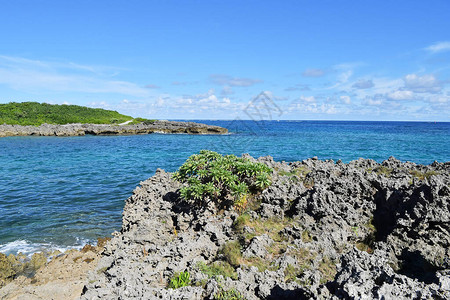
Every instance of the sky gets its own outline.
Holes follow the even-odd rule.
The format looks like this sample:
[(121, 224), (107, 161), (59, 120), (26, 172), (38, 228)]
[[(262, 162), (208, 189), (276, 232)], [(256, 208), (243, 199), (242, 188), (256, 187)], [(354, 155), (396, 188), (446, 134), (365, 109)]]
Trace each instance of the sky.
[(450, 121), (450, 0), (348, 1), (341, 0), (315, 1), (192, 0), (166, 1), (109, 0), (85, 1), (0, 0), (0, 103), (34, 101), (56, 104), (74, 104), (115, 110), (134, 117), (165, 119), (249, 119), (248, 108), (262, 92), (278, 110), (265, 117), (273, 119), (318, 120)]

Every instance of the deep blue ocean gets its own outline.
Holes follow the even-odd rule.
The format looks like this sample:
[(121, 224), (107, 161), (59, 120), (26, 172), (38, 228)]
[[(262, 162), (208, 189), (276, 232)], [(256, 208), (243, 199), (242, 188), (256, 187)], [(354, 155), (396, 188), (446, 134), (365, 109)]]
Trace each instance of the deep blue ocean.
[(362, 157), (373, 159), (380, 162), (392, 156), (404, 161), (427, 164), (436, 160), (440, 162), (450, 161), (450, 123), (418, 122), (361, 122), (329, 121), (204, 121), (200, 122), (229, 128), (231, 134), (223, 136), (213, 135), (164, 135), (160, 134), (125, 136), (40, 137), (9, 137), (0, 139), (0, 252), (13, 253), (20, 251), (30, 253), (49, 248), (62, 249), (81, 246), (100, 237), (108, 236), (121, 227), (121, 215), (125, 199), (131, 195), (133, 189), (142, 181), (153, 175), (157, 167), (173, 172), (192, 154), (206, 148), (225, 154), (236, 154), (249, 153), (255, 157), (270, 155), (277, 161), (296, 161), (316, 156), (320, 159), (342, 160), (346, 162)]

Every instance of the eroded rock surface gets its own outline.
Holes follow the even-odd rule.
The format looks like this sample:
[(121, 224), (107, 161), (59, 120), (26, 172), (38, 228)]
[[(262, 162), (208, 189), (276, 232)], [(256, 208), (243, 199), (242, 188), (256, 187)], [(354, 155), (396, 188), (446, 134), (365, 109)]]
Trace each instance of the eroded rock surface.
[(97, 135), (112, 135), (147, 134), (155, 133), (188, 134), (226, 134), (228, 130), (221, 127), (192, 122), (182, 122), (157, 120), (151, 124), (121, 125), (78, 124), (57, 125), (49, 124), (43, 124), (39, 126), (0, 125), (0, 137), (13, 136), (80, 136), (88, 134)]
[(26, 300), (59, 299), (78, 299), (86, 282), (88, 271), (94, 269), (97, 264), (100, 254), (103, 249), (102, 245), (96, 247), (87, 245), (80, 251), (73, 249), (55, 256), (50, 262), (46, 263), (47, 259), (43, 256), (45, 260), (40, 268), (32, 274), (26, 273), (17, 277), (0, 289), (0, 299), (10, 300)]
[[(257, 159), (275, 169), (272, 185), (257, 197), (262, 200), (259, 207), (240, 216), (234, 210), (220, 211), (198, 210), (181, 201), (178, 196), (179, 183), (172, 180), (170, 173), (158, 170), (154, 176), (141, 184), (127, 201), (124, 209), (122, 230), (108, 244), (96, 269), (90, 274), (81, 299), (214, 299), (222, 291), (236, 291), (248, 299), (450, 299), (450, 163), (434, 163), (428, 166), (404, 163), (392, 158), (379, 164), (372, 160), (359, 159), (348, 164), (312, 159), (287, 164), (275, 162), (269, 157)], [(168, 282), (176, 274), (187, 270), (191, 276), (191, 286), (175, 289), (167, 289)], [(211, 269), (216, 265), (228, 266), (227, 272)]]

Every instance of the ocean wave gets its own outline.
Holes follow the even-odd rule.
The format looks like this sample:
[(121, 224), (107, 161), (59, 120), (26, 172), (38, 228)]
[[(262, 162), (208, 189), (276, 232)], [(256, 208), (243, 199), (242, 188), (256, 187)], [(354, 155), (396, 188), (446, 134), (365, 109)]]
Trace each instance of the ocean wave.
[(25, 240), (18, 240), (4, 244), (0, 244), (0, 252), (7, 255), (12, 254), (17, 255), (15, 254), (21, 253), (29, 257), (33, 254), (39, 252), (48, 252), (57, 251), (64, 252), (70, 249), (75, 249), (79, 250), (85, 245), (90, 243), (90, 240), (81, 239), (77, 239), (77, 243), (73, 245), (64, 245), (66, 246), (51, 244), (53, 243), (35, 243)]

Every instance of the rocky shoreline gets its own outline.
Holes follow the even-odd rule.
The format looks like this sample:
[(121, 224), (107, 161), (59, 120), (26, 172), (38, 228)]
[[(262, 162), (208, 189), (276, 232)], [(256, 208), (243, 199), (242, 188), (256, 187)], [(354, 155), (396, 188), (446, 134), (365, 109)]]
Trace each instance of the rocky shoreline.
[(68, 124), (64, 125), (44, 124), (37, 126), (5, 125), (7, 124), (0, 125), (0, 137), (15, 136), (82, 136), (87, 134), (96, 135), (123, 135), (146, 134), (156, 133), (175, 134), (224, 134), (229, 133), (227, 129), (221, 127), (192, 122), (184, 122), (157, 120), (150, 124), (120, 125), (86, 124)]
[[(88, 274), (80, 299), (349, 299), (450, 299), (450, 162), (427, 165), (401, 162), (392, 157), (380, 164), (370, 159), (359, 159), (346, 164), (339, 161), (310, 159), (293, 163), (275, 162), (270, 156), (257, 159), (273, 169), (271, 186), (256, 196), (259, 204), (246, 212), (238, 212), (233, 209), (201, 209), (188, 205), (180, 199), (179, 190), (182, 184), (172, 179), (172, 174), (161, 170), (140, 185), (126, 201), (121, 231), (113, 233), (113, 238), (105, 245), (96, 265)], [(189, 274), (189, 285), (176, 289), (168, 288), (169, 283), (180, 274)], [(2, 292), (8, 285), (0, 291), (0, 295), (8, 299), (8, 295)]]

